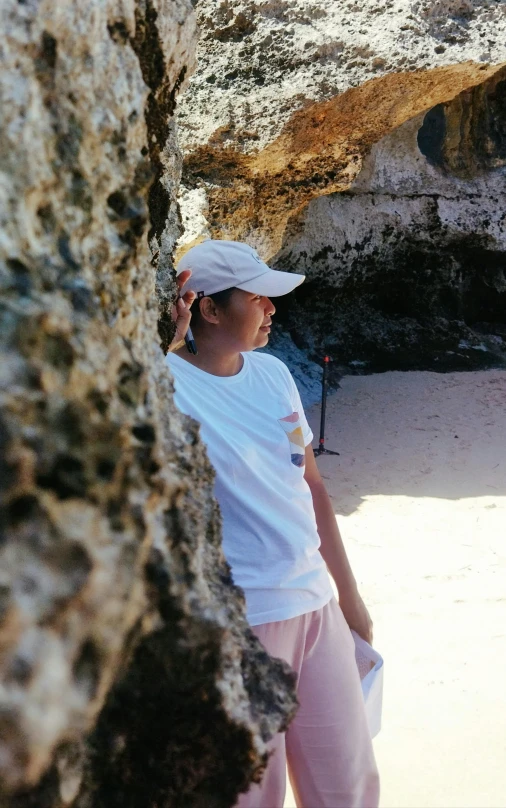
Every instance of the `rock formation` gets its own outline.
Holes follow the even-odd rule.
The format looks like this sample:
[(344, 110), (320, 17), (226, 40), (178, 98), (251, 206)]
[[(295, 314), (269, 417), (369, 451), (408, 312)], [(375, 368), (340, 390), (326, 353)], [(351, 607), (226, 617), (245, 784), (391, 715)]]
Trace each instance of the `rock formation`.
[(307, 280), (281, 318), (295, 340), (315, 357), (325, 350), (344, 363), (362, 367), (456, 367), (504, 360), (506, 344), (506, 225), (501, 212), (506, 201), (506, 6), (496, 2), (334, 3), (287, 0), (221, 2), (218, 7), (204, 0), (197, 5), (202, 32), (198, 55), (199, 65), (178, 112), (186, 161), (181, 203), (186, 230), (181, 247), (203, 236), (247, 239), (278, 267), (307, 273)]
[(95, 3), (2, 0), (0, 220), (1, 418), (0, 667), (0, 804), (5, 807), (152, 808), (229, 806), (266, 763), (266, 740), (289, 720), (295, 709), (292, 673), (262, 650), (246, 624), (242, 593), (234, 587), (220, 547), (220, 514), (212, 495), (213, 473), (199, 438), (198, 426), (174, 409), (172, 384), (162, 356), (171, 336), (170, 305), (174, 295), (171, 252), (180, 231), (175, 198), (181, 164), (172, 117), (176, 98), (194, 64), (195, 18), (190, 0), (111, 0)]

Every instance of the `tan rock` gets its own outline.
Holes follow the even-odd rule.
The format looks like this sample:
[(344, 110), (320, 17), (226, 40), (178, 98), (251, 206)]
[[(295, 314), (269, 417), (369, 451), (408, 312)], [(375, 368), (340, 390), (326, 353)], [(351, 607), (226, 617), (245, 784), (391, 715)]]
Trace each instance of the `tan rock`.
[[(357, 177), (372, 146), (407, 121), (440, 104), (448, 104), (479, 85), (481, 94), (492, 94), (499, 83), (505, 81), (506, 67), (481, 65), (470, 62), (426, 71), (385, 75), (343, 93), (326, 102), (311, 105), (293, 115), (278, 138), (257, 154), (247, 155), (213, 143), (190, 152), (186, 160), (186, 182), (190, 184), (202, 180), (208, 183), (208, 218), (212, 236), (249, 241), (261, 251), (265, 261), (274, 258), (287, 236), (287, 225), (314, 198), (349, 189)], [(467, 160), (471, 172), (476, 162), (471, 130), (467, 139), (460, 136), (459, 115), (449, 106), (457, 120), (453, 126), (457, 139), (447, 138), (446, 149), (448, 167), (466, 172), (462, 161)]]
[[(246, 624), (242, 593), (234, 588), (221, 549), (219, 512), (212, 495), (213, 473), (199, 438), (197, 425), (176, 410), (158, 333), (165, 347), (170, 339), (168, 314), (174, 291), (170, 250), (179, 232), (175, 194), (179, 180), (180, 160), (171, 117), (177, 95), (194, 63), (195, 21), (190, 0), (109, 0), (105, 3), (22, 3), (6, 0), (0, 4), (2, 16), (1, 68), (0, 281), (1, 354), (0, 359), (2, 541), (0, 547), (0, 802), (4, 805), (148, 806), (182, 804), (228, 806), (265, 764), (266, 740), (292, 715), (295, 704), (287, 667), (267, 659)], [(265, 682), (275, 692), (276, 708), (266, 711)]]

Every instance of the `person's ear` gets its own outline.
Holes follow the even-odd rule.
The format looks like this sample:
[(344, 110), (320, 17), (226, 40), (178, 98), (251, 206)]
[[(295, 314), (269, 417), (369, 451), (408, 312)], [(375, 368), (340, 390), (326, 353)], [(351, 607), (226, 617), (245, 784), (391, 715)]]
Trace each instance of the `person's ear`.
[(201, 317), (205, 320), (210, 323), (218, 323), (219, 319), (218, 314), (218, 310), (213, 300), (209, 297), (203, 297), (198, 301), (200, 308)]

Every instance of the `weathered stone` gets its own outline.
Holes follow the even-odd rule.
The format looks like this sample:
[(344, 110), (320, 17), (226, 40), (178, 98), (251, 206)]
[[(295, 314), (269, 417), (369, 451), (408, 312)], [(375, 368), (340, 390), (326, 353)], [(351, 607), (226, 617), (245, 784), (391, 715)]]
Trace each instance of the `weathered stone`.
[[(307, 340), (307, 322), (311, 322), (312, 348), (324, 346), (342, 361), (364, 368), (421, 367), (440, 369), (502, 364), (506, 346), (502, 334), (506, 308), (506, 231), (503, 214), (506, 201), (505, 176), (501, 137), (505, 109), (496, 103), (506, 85), (503, 69), (494, 78), (435, 110), (440, 125), (434, 133), (432, 110), (410, 120), (375, 145), (348, 192), (319, 198), (304, 210), (299, 235), (277, 255), (276, 262), (308, 273), (311, 282), (298, 296), (304, 311), (293, 312), (285, 319), (297, 340)], [(490, 171), (486, 160), (495, 164)]]
[(174, 408), (171, 383), (159, 343), (158, 322), (164, 345), (171, 339), (167, 315), (174, 292), (170, 254), (179, 230), (175, 197), (180, 165), (172, 116), (176, 94), (194, 63), (195, 21), (190, 0), (109, 0), (105, 3), (3, 1), (1, 42), (0, 251), (1, 540), (0, 549), (0, 803), (4, 806), (108, 806), (228, 806), (266, 764), (266, 742), (294, 712), (293, 678), (285, 665), (268, 658), (245, 623), (243, 596), (233, 585), (220, 546), (220, 515), (212, 494), (214, 474), (201, 443), (197, 425)]
[[(257, 154), (248, 155), (214, 143), (191, 151), (186, 160), (185, 182), (191, 187), (206, 181), (208, 185), (208, 222), (212, 233), (238, 239), (246, 238), (270, 260), (286, 241), (294, 237), (299, 223), (294, 221), (312, 199), (351, 187), (373, 145), (406, 122), (433, 107), (447, 105), (451, 111), (456, 104), (467, 110), (466, 101), (460, 97), (477, 86), (481, 87), (480, 97), (494, 96), (497, 86), (506, 81), (506, 67), (464, 64), (429, 71), (386, 75), (344, 93), (328, 101), (309, 106), (293, 116), (279, 137)], [(490, 141), (490, 129), (498, 116), (486, 115), (490, 107), (482, 105), (483, 116), (482, 137)], [(452, 146), (454, 162), (465, 152), (473, 149), (465, 137)], [(490, 144), (490, 160), (501, 163), (503, 145), (499, 142), (496, 149)]]
[(184, 152), (215, 139), (245, 152), (262, 149), (277, 137), (293, 114), (308, 104), (330, 99), (351, 87), (357, 87), (378, 76), (452, 65), (468, 60), (496, 64), (506, 60), (506, 14), (504, 4), (485, 0), (369, 0), (330, 3), (319, 0), (197, 0), (199, 28), (198, 68), (180, 105), (178, 115)]

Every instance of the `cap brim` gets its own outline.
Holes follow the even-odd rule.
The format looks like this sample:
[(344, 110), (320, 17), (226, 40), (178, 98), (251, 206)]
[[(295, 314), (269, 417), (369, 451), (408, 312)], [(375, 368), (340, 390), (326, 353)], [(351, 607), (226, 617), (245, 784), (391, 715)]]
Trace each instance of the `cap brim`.
[(292, 291), (302, 283), (305, 279), (305, 275), (291, 273), (274, 270), (270, 269), (255, 278), (237, 285), (236, 288), (255, 294), (271, 297), (275, 297), (285, 295)]

